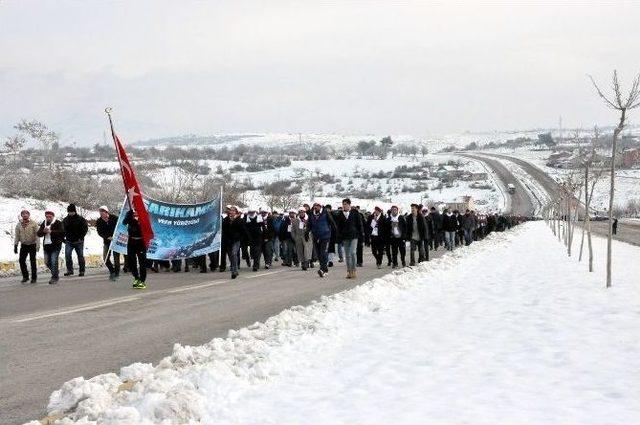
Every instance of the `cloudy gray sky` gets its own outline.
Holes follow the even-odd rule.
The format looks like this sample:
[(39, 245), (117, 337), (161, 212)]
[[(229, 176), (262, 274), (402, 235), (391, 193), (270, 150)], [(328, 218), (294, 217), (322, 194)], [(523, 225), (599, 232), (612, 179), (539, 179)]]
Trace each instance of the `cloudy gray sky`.
[(376, 133), (425, 135), (473, 130), (519, 129), (557, 125), (559, 114), (567, 126), (605, 124), (616, 118), (595, 98), (586, 76), (587, 72), (605, 81), (615, 67), (628, 79), (640, 69), (640, 2), (617, 1), (615, 5), (581, 2), (561, 7), (551, 2), (505, 3), (488, 6), (476, 2), (362, 1), (130, 1), (0, 0), (0, 137), (12, 134), (12, 125), (22, 117), (41, 119), (63, 134), (63, 140), (86, 144), (101, 140), (106, 124), (103, 108), (108, 105), (115, 107), (118, 129), (126, 141), (188, 133), (285, 132)]

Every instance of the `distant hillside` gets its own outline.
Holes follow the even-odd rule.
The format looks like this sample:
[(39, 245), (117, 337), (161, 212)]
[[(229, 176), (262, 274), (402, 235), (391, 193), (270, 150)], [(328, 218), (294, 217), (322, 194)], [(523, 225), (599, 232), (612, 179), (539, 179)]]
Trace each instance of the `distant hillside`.
[(184, 135), (143, 140), (136, 143), (137, 146), (151, 147), (166, 146), (179, 146), (202, 145), (208, 145), (231, 144), (244, 141), (246, 139), (252, 139), (262, 136), (257, 134), (224, 135), (200, 136), (191, 134), (193, 135)]

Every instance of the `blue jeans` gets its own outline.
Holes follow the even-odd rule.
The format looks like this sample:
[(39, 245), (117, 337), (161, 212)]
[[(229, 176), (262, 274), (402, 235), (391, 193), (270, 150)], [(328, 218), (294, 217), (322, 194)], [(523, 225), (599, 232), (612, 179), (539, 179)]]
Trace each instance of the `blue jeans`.
[(232, 274), (236, 274), (238, 273), (240, 257), (240, 251), (241, 245), (240, 240), (232, 244), (228, 252), (230, 265), (230, 269)]
[(472, 242), (472, 230), (470, 229), (464, 229), (464, 235), (465, 243), (466, 245), (470, 245)]
[(451, 251), (453, 249), (455, 242), (455, 232), (453, 231), (446, 231), (445, 234), (445, 240), (446, 248)]
[(358, 239), (347, 239), (342, 241), (347, 269), (349, 271), (356, 271), (356, 255), (357, 251)]
[(44, 251), (44, 258), (45, 264), (50, 271), (53, 279), (58, 279), (59, 275), (59, 271), (58, 262), (60, 252), (60, 248), (54, 249), (47, 249), (45, 246)]
[(65, 242), (65, 260), (67, 272), (73, 272), (73, 263), (72, 254), (75, 250), (78, 260), (79, 272), (82, 273), (85, 271), (85, 262), (83, 250), (84, 243), (82, 242), (70, 243), (72, 242)]

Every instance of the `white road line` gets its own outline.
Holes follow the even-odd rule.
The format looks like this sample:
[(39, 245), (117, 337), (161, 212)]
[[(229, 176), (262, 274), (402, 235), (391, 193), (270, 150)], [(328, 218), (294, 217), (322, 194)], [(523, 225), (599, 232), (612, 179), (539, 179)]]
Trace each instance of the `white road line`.
[(122, 303), (129, 302), (141, 299), (141, 296), (131, 296), (91, 304), (83, 305), (83, 306), (46, 313), (38, 315), (30, 316), (25, 318), (12, 320), (12, 323), (23, 323), (36, 320), (70, 314), (104, 307)]
[(222, 284), (228, 282), (228, 280), (223, 280), (221, 281), (209, 282), (209, 283), (194, 285), (184, 287), (170, 290), (166, 291), (168, 293), (176, 293), (205, 288)]
[(268, 272), (255, 275), (252, 275), (244, 277), (246, 279), (251, 279), (259, 277), (280, 273), (283, 271), (271, 271), (273, 272)]

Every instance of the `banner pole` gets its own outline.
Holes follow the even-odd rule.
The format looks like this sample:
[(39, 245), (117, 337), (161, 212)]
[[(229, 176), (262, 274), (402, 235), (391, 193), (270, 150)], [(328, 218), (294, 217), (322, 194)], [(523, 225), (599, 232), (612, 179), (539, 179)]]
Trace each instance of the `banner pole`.
[[(111, 133), (114, 144), (119, 165), (121, 173), (122, 180), (124, 185), (124, 172), (121, 158), (119, 149), (116, 143), (116, 137), (113, 123), (111, 113), (113, 108), (110, 107), (105, 108), (105, 113), (107, 114), (110, 126)], [(127, 202), (133, 211), (133, 207), (130, 202), (128, 194), (126, 192), (126, 185), (125, 188), (125, 194)]]

